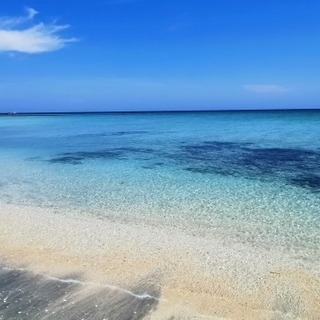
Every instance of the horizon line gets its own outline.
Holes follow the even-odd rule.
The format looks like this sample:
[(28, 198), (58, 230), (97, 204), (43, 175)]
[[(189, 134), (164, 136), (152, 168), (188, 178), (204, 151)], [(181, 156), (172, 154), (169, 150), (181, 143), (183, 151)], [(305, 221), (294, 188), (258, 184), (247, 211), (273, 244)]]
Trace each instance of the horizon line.
[(320, 111), (320, 107), (318, 108), (283, 108), (271, 109), (273, 108), (265, 109), (213, 109), (205, 110), (207, 109), (195, 110), (184, 109), (180, 110), (165, 110), (167, 109), (161, 110), (119, 110), (107, 111), (109, 110), (101, 111), (45, 111), (41, 112), (36, 111), (24, 112), (0, 112), (1, 116), (38, 115), (56, 115), (91, 114), (119, 114), (124, 113), (128, 114), (147, 113), (188, 113), (223, 112), (256, 112), (293, 111)]

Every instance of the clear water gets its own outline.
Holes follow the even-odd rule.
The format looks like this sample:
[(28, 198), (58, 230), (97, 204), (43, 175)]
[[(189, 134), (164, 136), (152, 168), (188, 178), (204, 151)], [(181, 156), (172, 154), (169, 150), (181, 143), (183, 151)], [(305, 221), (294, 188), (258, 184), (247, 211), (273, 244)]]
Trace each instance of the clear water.
[(68, 115), (0, 117), (0, 202), (46, 207), (62, 210), (68, 214), (82, 214), (129, 223), (140, 223), (176, 226), (185, 230), (208, 235), (221, 233), (244, 241), (267, 246), (274, 245), (319, 259), (320, 227), (320, 111), (277, 111), (270, 112), (157, 113)]

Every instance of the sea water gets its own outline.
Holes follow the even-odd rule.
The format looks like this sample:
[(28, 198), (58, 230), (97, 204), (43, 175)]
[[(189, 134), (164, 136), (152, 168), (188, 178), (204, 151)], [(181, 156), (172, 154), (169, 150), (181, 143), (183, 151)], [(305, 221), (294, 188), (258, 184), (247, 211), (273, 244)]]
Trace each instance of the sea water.
[(0, 116), (0, 202), (49, 208), (62, 211), (69, 215), (89, 215), (98, 219), (108, 219), (125, 223), (152, 224), (161, 227), (172, 226), (201, 235), (218, 235), (234, 237), (239, 240), (269, 247), (275, 246), (284, 248), (310, 259), (320, 259), (320, 111), (248, 111), (242, 112), (125, 113), (37, 115), (29, 116)]

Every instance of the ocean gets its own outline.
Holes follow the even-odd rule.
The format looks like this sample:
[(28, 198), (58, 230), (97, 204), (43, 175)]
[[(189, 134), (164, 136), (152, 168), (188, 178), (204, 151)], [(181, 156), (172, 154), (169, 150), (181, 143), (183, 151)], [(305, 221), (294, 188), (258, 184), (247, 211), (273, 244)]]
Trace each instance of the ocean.
[(91, 219), (98, 224), (104, 221), (140, 227), (142, 234), (147, 227), (165, 230), (174, 229), (198, 239), (214, 237), (249, 246), (255, 250), (283, 252), (300, 262), (300, 266), (316, 270), (320, 260), (320, 111), (314, 110), (290, 111), (177, 112), (69, 114), (0, 116), (0, 204), (62, 212), (69, 219)]

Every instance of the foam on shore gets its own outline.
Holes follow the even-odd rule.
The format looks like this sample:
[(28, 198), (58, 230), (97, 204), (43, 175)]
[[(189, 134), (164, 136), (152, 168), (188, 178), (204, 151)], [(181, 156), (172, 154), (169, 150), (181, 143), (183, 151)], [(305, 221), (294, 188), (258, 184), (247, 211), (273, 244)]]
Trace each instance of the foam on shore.
[(230, 235), (214, 232), (200, 236), (185, 232), (172, 226), (154, 226), (141, 223), (137, 224), (131, 223), (125, 224), (81, 216), (73, 216), (47, 209), (32, 207), (0, 204), (0, 255), (2, 262), (11, 268), (25, 268), (33, 274), (48, 275), (52, 280), (69, 279), (85, 283), (96, 284), (96, 292), (100, 292), (102, 285), (109, 289), (119, 287), (124, 295), (146, 296), (157, 299), (157, 303), (140, 317), (155, 319), (185, 318), (240, 319), (318, 319), (320, 312), (320, 292), (319, 261), (291, 254), (282, 248), (271, 248), (253, 243), (239, 243)]

